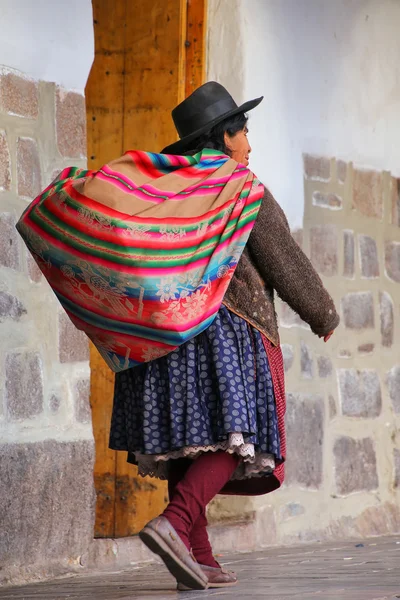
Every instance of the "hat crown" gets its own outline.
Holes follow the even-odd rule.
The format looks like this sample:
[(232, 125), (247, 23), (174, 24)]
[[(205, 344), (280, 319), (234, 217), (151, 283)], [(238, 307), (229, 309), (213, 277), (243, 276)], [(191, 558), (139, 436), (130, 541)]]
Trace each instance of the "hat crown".
[(180, 138), (190, 135), (198, 130), (203, 129), (208, 125), (212, 126), (214, 121), (219, 119), (229, 112), (239, 108), (227, 90), (220, 83), (213, 81), (204, 84), (198, 88), (182, 102), (172, 110), (172, 115), (174, 123)]
[(246, 113), (256, 107), (262, 101), (263, 97), (256, 98), (238, 106), (229, 93), (221, 84), (211, 80), (198, 88), (186, 99), (173, 109), (172, 116), (180, 140), (165, 147), (161, 152), (168, 154), (177, 154), (194, 149), (193, 145), (199, 137), (223, 121), (240, 113)]

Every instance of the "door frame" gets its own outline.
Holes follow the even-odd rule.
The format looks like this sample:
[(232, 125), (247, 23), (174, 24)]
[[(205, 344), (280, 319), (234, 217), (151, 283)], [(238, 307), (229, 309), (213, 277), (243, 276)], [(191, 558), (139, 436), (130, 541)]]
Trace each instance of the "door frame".
[[(144, 3), (137, 0), (92, 0), (95, 41), (95, 58), (86, 88), (88, 167), (95, 170), (130, 149), (138, 148), (155, 152), (178, 138), (169, 111), (205, 81), (206, 57), (207, 0), (148, 0)], [(138, 476), (136, 467), (126, 462), (126, 453), (108, 449), (108, 441), (113, 399), (114, 375), (91, 343), (90, 354), (91, 384), (90, 398), (96, 453), (94, 472), (96, 495), (95, 537), (123, 537), (136, 534), (146, 522), (162, 511), (168, 499), (166, 483), (152, 478)]]

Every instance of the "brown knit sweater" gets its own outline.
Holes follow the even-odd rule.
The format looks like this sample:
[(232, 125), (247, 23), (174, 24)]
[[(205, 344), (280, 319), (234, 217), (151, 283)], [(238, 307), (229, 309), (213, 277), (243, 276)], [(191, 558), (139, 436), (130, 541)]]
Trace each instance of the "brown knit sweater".
[(265, 190), (263, 200), (254, 226), (246, 246), (224, 298), (223, 304), (252, 324), (260, 331), (275, 345), (279, 345), (278, 327), (274, 304), (274, 290), (308, 324), (316, 335), (323, 336), (336, 328), (340, 322), (332, 299), (324, 287), (320, 278), (307, 257), (292, 237), (286, 216), (269, 191)]

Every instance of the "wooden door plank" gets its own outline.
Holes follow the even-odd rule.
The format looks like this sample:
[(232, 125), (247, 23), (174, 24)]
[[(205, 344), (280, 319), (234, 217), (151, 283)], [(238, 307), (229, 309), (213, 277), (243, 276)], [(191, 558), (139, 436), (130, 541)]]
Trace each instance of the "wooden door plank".
[(122, 154), (123, 150), (123, 125), (124, 115), (123, 104), (124, 88), (125, 34), (126, 7), (128, 0), (93, 0), (93, 9), (95, 40), (95, 59), (91, 70), (86, 88), (87, 125), (88, 145), (88, 163), (90, 168), (98, 168)]
[(150, 477), (142, 477), (138, 475), (137, 467), (126, 462), (126, 457), (125, 453), (119, 452), (117, 455), (116, 472), (115, 535), (115, 537), (124, 537), (134, 535), (138, 533), (148, 521), (159, 515), (164, 509), (168, 501), (168, 492), (166, 482)]
[(116, 487), (115, 483), (116, 471), (116, 452), (108, 449), (109, 433), (109, 425), (111, 416), (114, 381), (114, 376), (111, 370), (105, 365), (104, 360), (99, 354), (96, 348), (90, 343), (90, 357), (91, 379), (90, 399), (92, 411), (92, 419), (95, 442), (96, 457), (94, 471), (94, 482), (97, 496), (94, 537), (115, 537), (115, 501)]
[(184, 98), (186, 15), (186, 0), (149, 0), (145, 2), (136, 1), (128, 3), (126, 61), (126, 75), (128, 84), (125, 89), (125, 138), (124, 142), (126, 147), (158, 152), (166, 145), (176, 140), (177, 136), (171, 117), (171, 109)]
[[(158, 152), (166, 145), (176, 140), (177, 136), (171, 117), (171, 109), (184, 98), (185, 66), (186, 0), (149, 0), (145, 2), (138, 1), (128, 3), (127, 10), (126, 47), (125, 67), (126, 81), (124, 96), (124, 149), (138, 149)], [(115, 523), (115, 536), (126, 536), (135, 534), (151, 519), (161, 513), (168, 500), (166, 483), (150, 477), (144, 478), (137, 475), (137, 468), (126, 463), (125, 453), (117, 453)]]
[[(171, 117), (171, 109), (204, 81), (205, 61), (205, 20), (206, 0), (149, 0), (144, 3), (139, 0), (93, 0), (96, 56), (86, 90), (87, 103), (88, 163), (90, 168), (97, 168), (122, 154), (126, 150), (134, 148), (157, 151), (178, 138)], [(112, 407), (114, 376), (92, 345), (91, 350), (91, 399), (96, 450), (95, 479), (97, 498), (95, 535), (99, 537), (121, 537), (137, 533), (147, 521), (161, 512), (167, 501), (166, 483), (155, 479), (138, 477), (137, 468), (126, 463), (126, 453), (111, 451), (107, 448)]]
[[(123, 119), (124, 55), (125, 44), (124, 35), (124, 26), (126, 18), (126, 0), (93, 0), (93, 11), (95, 38), (95, 57), (86, 88), (88, 163), (89, 168), (94, 169), (121, 155), (123, 148)], [(95, 537), (113, 537), (115, 533), (115, 494), (116, 452), (109, 450), (108, 445), (114, 383), (114, 376), (92, 343), (90, 350), (92, 422), (95, 440), (96, 456), (94, 471), (94, 478), (97, 497), (95, 527)]]
[(208, 5), (207, 0), (187, 0), (187, 30), (185, 46), (186, 50), (185, 65), (185, 97), (189, 96), (192, 92), (205, 82), (206, 74), (206, 45), (207, 15)]

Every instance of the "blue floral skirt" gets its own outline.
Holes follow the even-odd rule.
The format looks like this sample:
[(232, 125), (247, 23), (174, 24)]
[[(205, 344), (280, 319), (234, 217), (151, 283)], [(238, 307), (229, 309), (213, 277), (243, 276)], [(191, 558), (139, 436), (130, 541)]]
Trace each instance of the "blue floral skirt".
[(115, 390), (110, 439), (110, 449), (128, 451), (128, 461), (138, 465), (140, 474), (167, 478), (169, 460), (184, 456), (194, 459), (200, 452), (222, 450), (238, 453), (242, 458), (232, 480), (270, 474), (282, 460), (273, 385), (265, 347), (260, 333), (243, 319), (222, 306), (211, 326), (206, 330), (168, 355), (131, 369), (116, 374)]

